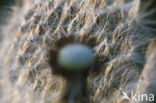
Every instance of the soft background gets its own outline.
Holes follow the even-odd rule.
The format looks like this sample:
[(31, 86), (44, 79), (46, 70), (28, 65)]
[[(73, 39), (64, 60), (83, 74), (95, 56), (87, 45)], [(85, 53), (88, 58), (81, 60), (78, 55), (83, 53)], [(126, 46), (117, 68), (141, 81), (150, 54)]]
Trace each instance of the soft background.
[[(16, 4), (12, 1), (7, 4), (2, 3), (0, 13), (0, 103), (54, 103), (59, 98), (64, 86), (64, 79), (51, 74), (50, 68), (46, 61), (46, 55), (51, 43), (58, 38), (64, 35), (70, 34), (75, 35), (89, 35), (87, 37), (96, 36), (98, 41), (101, 43), (95, 47), (96, 53), (100, 58), (102, 71), (98, 75), (94, 76), (90, 75), (88, 81), (90, 96), (90, 103), (122, 103), (133, 102), (121, 99), (123, 92), (130, 93), (133, 91), (140, 93), (154, 93), (156, 90), (156, 84), (155, 80), (156, 76), (156, 54), (155, 47), (156, 43), (151, 44), (152, 46), (147, 49), (150, 42), (156, 40), (156, 22), (154, 14), (156, 10), (155, 1), (151, 0), (152, 4), (146, 10), (145, 7), (149, 5), (146, 0), (123, 0), (17, 0)], [(146, 51), (151, 52), (146, 54)]]

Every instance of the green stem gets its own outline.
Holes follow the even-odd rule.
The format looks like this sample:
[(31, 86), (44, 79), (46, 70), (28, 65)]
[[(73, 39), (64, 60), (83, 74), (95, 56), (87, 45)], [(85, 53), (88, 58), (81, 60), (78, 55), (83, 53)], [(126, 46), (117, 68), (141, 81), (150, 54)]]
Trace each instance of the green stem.
[(88, 100), (88, 95), (87, 90), (86, 86), (87, 88), (86, 82), (86, 78), (84, 78), (81, 74), (79, 75), (74, 75), (73, 78), (68, 78), (67, 80), (67, 84), (63, 93), (62, 99), (62, 103), (89, 103), (87, 102)]

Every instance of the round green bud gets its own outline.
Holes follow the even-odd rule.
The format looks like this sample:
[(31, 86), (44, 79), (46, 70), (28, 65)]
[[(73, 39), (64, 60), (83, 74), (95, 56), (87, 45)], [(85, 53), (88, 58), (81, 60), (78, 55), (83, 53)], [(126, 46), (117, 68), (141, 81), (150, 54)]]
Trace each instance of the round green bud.
[(85, 45), (81, 44), (70, 44), (62, 48), (59, 52), (57, 60), (59, 65), (65, 69), (65, 70), (72, 71), (80, 71), (84, 69), (85, 69), (93, 64), (95, 60), (95, 57), (91, 48)]

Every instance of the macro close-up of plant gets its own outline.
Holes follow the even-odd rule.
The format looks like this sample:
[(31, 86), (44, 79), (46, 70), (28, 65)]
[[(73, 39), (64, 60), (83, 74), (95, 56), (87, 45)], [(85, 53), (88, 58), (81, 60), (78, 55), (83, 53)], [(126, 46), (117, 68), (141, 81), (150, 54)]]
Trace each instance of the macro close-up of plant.
[(0, 3), (0, 103), (155, 103), (156, 99), (156, 28), (156, 0), (1, 0)]

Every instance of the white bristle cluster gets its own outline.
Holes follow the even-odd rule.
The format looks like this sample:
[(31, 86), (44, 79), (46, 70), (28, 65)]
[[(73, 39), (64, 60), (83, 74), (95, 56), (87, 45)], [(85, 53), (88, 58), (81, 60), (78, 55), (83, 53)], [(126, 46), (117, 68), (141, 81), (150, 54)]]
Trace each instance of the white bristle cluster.
[[(102, 70), (99, 74), (93, 77), (89, 76), (88, 80), (90, 99), (90, 101), (97, 103), (120, 103), (123, 91), (129, 93), (136, 90), (142, 71), (147, 60), (144, 56), (148, 43), (155, 37), (152, 31), (156, 30), (145, 24), (152, 24), (156, 23), (145, 18), (156, 10), (155, 9), (150, 12), (139, 12), (144, 9), (139, 10), (141, 0), (24, 0), (13, 8), (12, 14), (5, 24), (0, 25), (0, 30), (2, 34), (0, 34), (1, 39), (0, 44), (0, 103), (54, 103), (60, 96), (60, 94), (64, 85), (63, 80), (51, 74), (50, 68), (47, 62), (47, 52), (58, 37), (70, 34), (80, 36), (81, 40), (85, 34), (89, 37), (95, 36), (98, 42), (100, 42), (94, 49), (96, 54), (99, 58), (100, 63), (99, 63)], [(83, 62), (91, 64), (94, 59), (86, 52), (87, 54), (77, 59), (82, 59)], [(71, 62), (75, 65), (71, 67), (71, 65), (67, 64), (71, 69), (78, 65), (81, 61), (76, 60)], [(146, 67), (151, 67), (147, 65), (153, 64), (154, 60), (147, 61)], [(79, 67), (80, 68), (85, 67), (85, 63)], [(151, 76), (155, 76), (153, 73)], [(66, 57), (64, 61), (66, 61)]]

